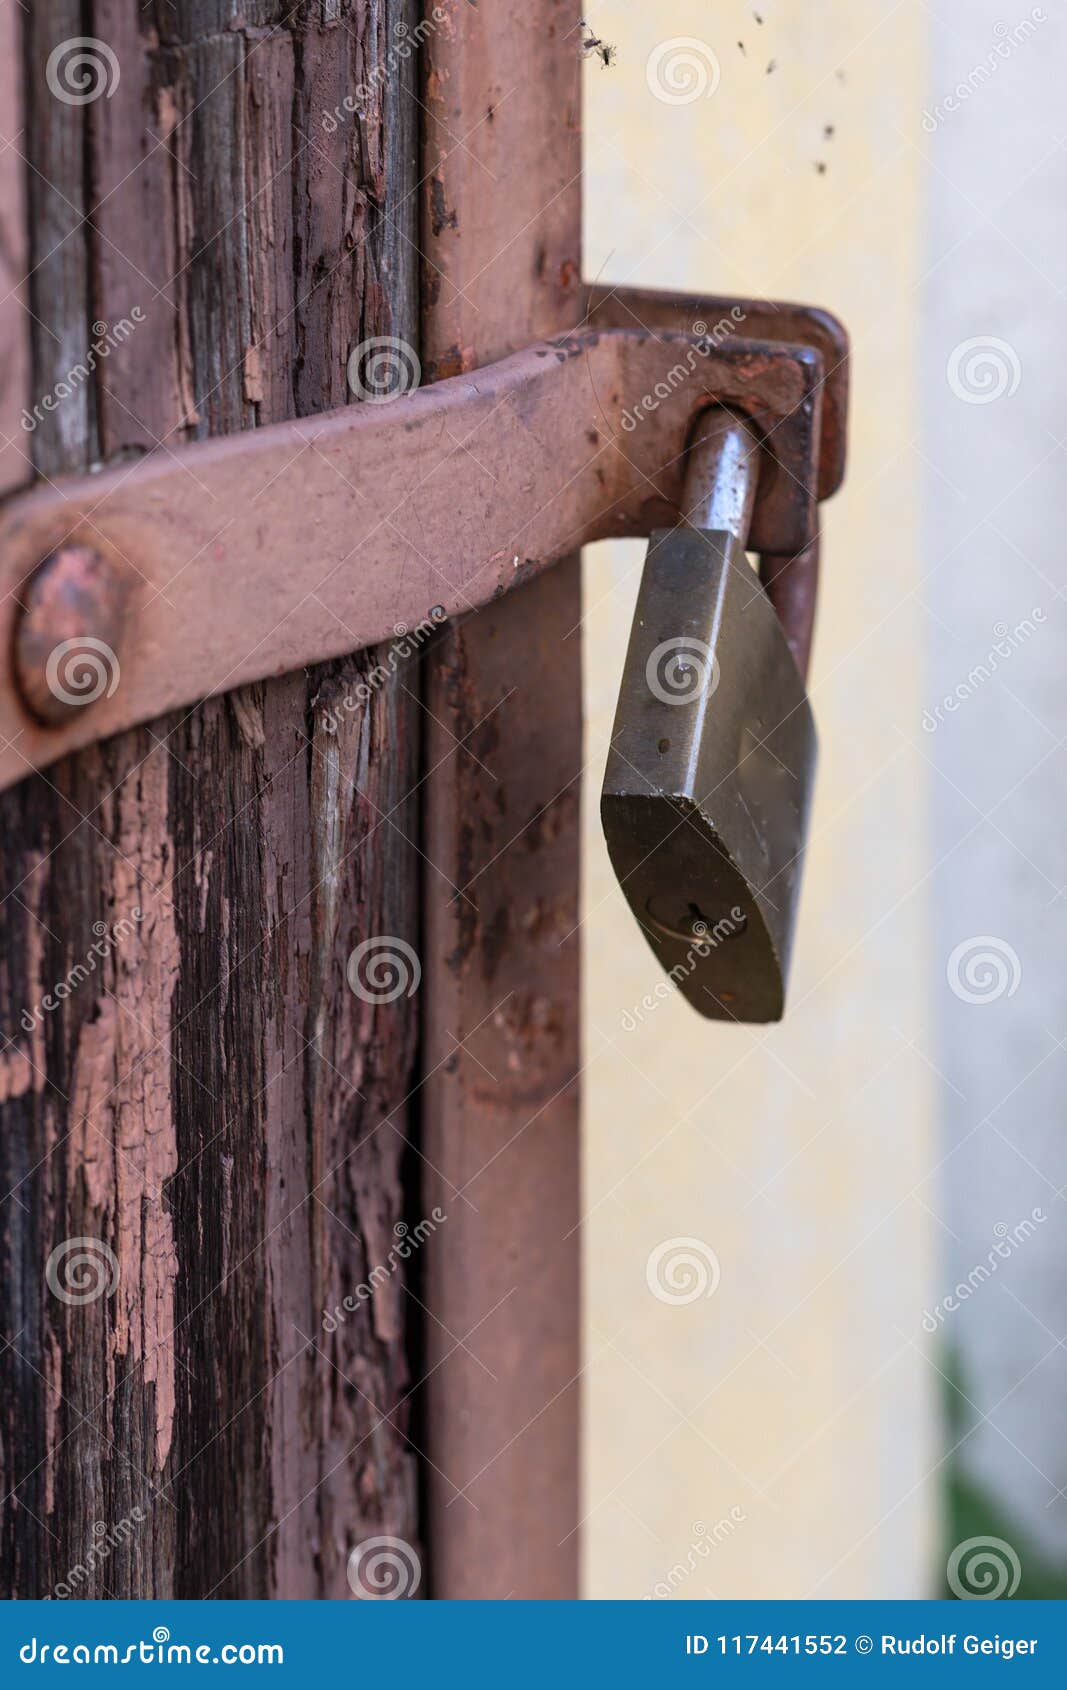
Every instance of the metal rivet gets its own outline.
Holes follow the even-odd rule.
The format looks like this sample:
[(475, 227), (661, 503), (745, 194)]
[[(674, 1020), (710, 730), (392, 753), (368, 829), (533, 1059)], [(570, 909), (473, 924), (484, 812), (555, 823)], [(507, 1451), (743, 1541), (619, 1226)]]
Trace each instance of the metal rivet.
[(113, 696), (121, 680), (119, 653), (128, 592), (128, 578), (114, 564), (90, 546), (67, 543), (48, 555), (23, 589), (14, 637), (13, 665), (16, 682), (27, 710), (43, 725), (59, 726), (102, 698)]

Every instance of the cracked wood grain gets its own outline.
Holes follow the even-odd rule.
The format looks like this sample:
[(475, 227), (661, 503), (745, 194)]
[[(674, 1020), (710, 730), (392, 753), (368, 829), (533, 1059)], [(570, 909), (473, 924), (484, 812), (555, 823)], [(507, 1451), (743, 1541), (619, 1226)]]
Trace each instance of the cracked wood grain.
[[(382, 1264), (408, 1215), (417, 997), (370, 1004), (351, 992), (345, 966), (355, 944), (375, 934), (417, 943), (418, 674), (411, 665), (377, 678), (373, 651), (236, 692), (97, 746), (4, 794), (0, 840), (0, 1199), (0, 1589), (8, 1597), (348, 1597), (347, 1554), (364, 1537), (385, 1532), (419, 1544), (416, 1459), (411, 1441), (410, 1300), (398, 1270), (328, 1330), (322, 1320)], [(42, 0), (28, 16), (34, 393), (48, 392), (83, 357), (93, 324), (144, 315), (132, 334), (31, 435), (39, 473), (66, 472), (345, 403), (348, 350), (374, 333), (416, 338), (414, 68), (404, 60), (387, 80), (371, 78), (410, 0), (355, 0), (305, 7), (199, 0), (134, 9), (115, 0)], [(75, 108), (49, 95), (43, 66), (55, 41), (89, 32), (113, 45), (123, 72), (114, 97)], [(370, 109), (329, 133), (321, 114), (361, 82), (375, 90)]]

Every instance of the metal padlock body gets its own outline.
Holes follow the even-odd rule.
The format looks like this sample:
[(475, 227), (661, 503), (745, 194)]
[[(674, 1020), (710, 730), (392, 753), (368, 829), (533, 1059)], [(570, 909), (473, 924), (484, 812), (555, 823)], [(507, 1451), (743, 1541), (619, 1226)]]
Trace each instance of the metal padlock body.
[(734, 535), (682, 527), (653, 534), (631, 633), (601, 801), (602, 818), (611, 861), (628, 901), (658, 960), (694, 1008), (708, 1018), (769, 1023), (782, 1017), (817, 751), (814, 722), (804, 685), (774, 610)]

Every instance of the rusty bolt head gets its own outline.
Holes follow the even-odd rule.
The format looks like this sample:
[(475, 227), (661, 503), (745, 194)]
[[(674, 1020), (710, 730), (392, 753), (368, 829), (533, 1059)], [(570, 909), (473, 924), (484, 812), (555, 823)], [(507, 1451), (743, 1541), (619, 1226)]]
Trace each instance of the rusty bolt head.
[(120, 680), (119, 650), (126, 605), (127, 581), (122, 571), (93, 548), (80, 544), (65, 544), (47, 556), (23, 590), (15, 628), (13, 662), (15, 678), (27, 710), (45, 726), (59, 726), (100, 699), (114, 695)]

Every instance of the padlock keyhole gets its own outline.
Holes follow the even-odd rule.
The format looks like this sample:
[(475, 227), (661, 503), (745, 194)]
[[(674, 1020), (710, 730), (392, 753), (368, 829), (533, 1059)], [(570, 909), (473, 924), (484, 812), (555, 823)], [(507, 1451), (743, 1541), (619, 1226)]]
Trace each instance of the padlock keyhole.
[(744, 932), (747, 925), (747, 917), (734, 918), (732, 913), (715, 921), (710, 920), (697, 902), (688, 899), (684, 905), (661, 895), (649, 899), (646, 910), (654, 925), (664, 934), (703, 951), (708, 951)]

